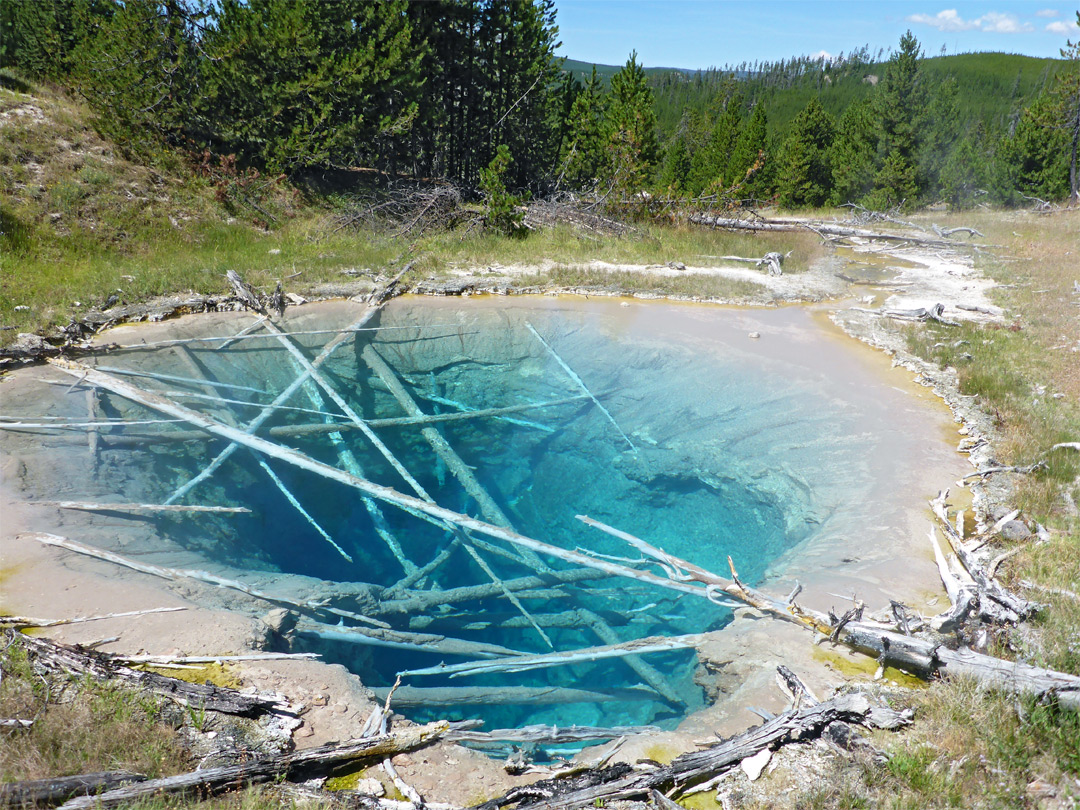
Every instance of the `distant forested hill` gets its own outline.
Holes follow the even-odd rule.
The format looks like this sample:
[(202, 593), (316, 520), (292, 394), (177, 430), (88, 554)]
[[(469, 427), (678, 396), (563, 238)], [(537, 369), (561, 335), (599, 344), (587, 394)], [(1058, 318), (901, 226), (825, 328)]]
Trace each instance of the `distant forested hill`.
[[(793, 120), (814, 96), (831, 116), (839, 117), (853, 102), (867, 98), (884, 74), (886, 61), (870, 61), (866, 48), (853, 53), (837, 64), (803, 58), (771, 63), (748, 64), (700, 71), (660, 67), (643, 69), (654, 94), (658, 128), (661, 141), (671, 137), (687, 109), (705, 113), (716, 94), (726, 92), (727, 83), (736, 78), (748, 104), (763, 100), (769, 111), (770, 133), (785, 133)], [(925, 58), (920, 62), (923, 75), (928, 84), (939, 84), (951, 76), (962, 90), (958, 98), (958, 114), (965, 123), (979, 121), (992, 130), (1005, 127), (1047, 87), (1066, 63), (1064, 59), (1044, 59), (1008, 53), (972, 53)], [(580, 81), (587, 80), (594, 63), (566, 59), (561, 68)], [(597, 75), (606, 83), (619, 71), (619, 66), (596, 64)]]

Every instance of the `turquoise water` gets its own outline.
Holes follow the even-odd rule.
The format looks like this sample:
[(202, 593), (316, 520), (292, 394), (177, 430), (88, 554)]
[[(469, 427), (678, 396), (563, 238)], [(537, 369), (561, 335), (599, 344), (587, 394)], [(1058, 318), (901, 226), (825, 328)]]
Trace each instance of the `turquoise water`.
[[(882, 409), (883, 394), (852, 378), (851, 358), (819, 334), (804, 312), (744, 313), (708, 307), (541, 298), (395, 301), (375, 322), (381, 330), (357, 334), (322, 367), (334, 387), (365, 420), (403, 416), (402, 406), (360, 358), (368, 343), (390, 367), (423, 412), (433, 414), (553, 401), (583, 393), (567, 366), (611, 415), (589, 399), (493, 418), (440, 423), (436, 428), (515, 530), (550, 544), (630, 560), (638, 557), (625, 542), (582, 525), (574, 516), (589, 515), (711, 570), (726, 574), (729, 554), (746, 580), (756, 583), (803, 541), (841, 534), (881, 515), (880, 496), (891, 486), (870, 463), (903, 429)], [(558, 650), (573, 650), (648, 636), (706, 632), (724, 627), (730, 612), (702, 599), (627, 579), (594, 579), (559, 586), (543, 579), (544, 571), (571, 567), (553, 558), (525, 562), (503, 547), (453, 548), (444, 562), (406, 592), (388, 593), (408, 569), (375, 530), (372, 513), (354, 490), (272, 460), (269, 465), (312, 519), (354, 560), (348, 563), (273, 486), (253, 455), (243, 450), (186, 498), (189, 503), (245, 505), (253, 515), (226, 519), (162, 518), (153, 525), (189, 564), (192, 556), (259, 580), (287, 574), (306, 584), (303, 596), (345, 610), (373, 613), (396, 629), (538, 653), (551, 649), (514, 604), (500, 594), (439, 605), (438, 592), (539, 575), (519, 600)], [(704, 703), (708, 677), (691, 649), (639, 657), (661, 681), (661, 690), (632, 660), (611, 659), (518, 673), (452, 678), (445, 675), (408, 675), (404, 687), (445, 690), (438, 704), (401, 709), (416, 720), (481, 718), (489, 728), (549, 724), (673, 726)], [(219, 380), (266, 392), (232, 391), (225, 395), (268, 403), (297, 373), (278, 343), (257, 338), (217, 352), (211, 344), (191, 344), (186, 359), (172, 349), (114, 354), (101, 364)], [(124, 470), (124, 500), (161, 501), (208, 463), (224, 443), (194, 441), (105, 452), (106, 462)], [(290, 638), (292, 651), (315, 651), (355, 672), (371, 688), (389, 687), (398, 672), (472, 660), (478, 656), (329, 640), (305, 619)], [(380, 439), (440, 506), (493, 521), (415, 425), (377, 428)], [(410, 493), (409, 485), (356, 430), (335, 445), (325, 434), (274, 439), (338, 467), (345, 447), (370, 480)], [(385, 504), (378, 518), (408, 561), (422, 567), (454, 541), (453, 534)], [(549, 705), (516, 701), (522, 690), (590, 690), (607, 698)], [(334, 328), (357, 315), (340, 309), (319, 314), (301, 311), (287, 322), (289, 331)], [(191, 408), (242, 423), (257, 411), (247, 407), (184, 398)], [(102, 396), (104, 416), (134, 418), (150, 414), (111, 395)], [(381, 613), (387, 600), (411, 595), (428, 598), (429, 606), (406, 613)], [(284, 410), (265, 427), (322, 421), (311, 413)], [(329, 335), (308, 335), (295, 338), (313, 359)], [(196, 392), (196, 386), (139, 379), (143, 388)], [(479, 687), (487, 699), (455, 704), (458, 687)], [(289, 404), (314, 409), (317, 405), (301, 392)]]

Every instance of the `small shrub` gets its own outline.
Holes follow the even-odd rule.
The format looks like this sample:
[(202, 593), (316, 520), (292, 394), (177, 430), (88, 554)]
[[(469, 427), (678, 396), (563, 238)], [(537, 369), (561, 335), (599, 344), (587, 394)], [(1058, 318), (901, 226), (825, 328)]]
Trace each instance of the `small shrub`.
[(512, 161), (509, 149), (505, 144), (499, 146), (495, 156), (486, 168), (480, 170), (480, 186), (485, 200), (484, 221), (487, 228), (508, 236), (523, 236), (528, 232), (524, 225), (524, 213), (519, 207), (522, 199), (506, 191), (505, 176)]

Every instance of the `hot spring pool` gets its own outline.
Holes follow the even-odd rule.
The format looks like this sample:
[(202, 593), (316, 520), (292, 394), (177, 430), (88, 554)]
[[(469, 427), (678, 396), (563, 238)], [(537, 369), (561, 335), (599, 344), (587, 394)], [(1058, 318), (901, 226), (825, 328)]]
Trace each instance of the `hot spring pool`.
[[(585, 514), (724, 575), (730, 554), (744, 580), (755, 583), (798, 562), (811, 570), (847, 563), (847, 577), (879, 577), (908, 541), (910, 507), (896, 504), (897, 488), (919, 489), (921, 471), (946, 451), (926, 448), (925, 435), (935, 422), (909, 394), (877, 378), (851, 350), (815, 326), (806, 310), (738, 311), (714, 307), (564, 298), (398, 299), (329, 356), (319, 373), (385, 447), (379, 451), (362, 430), (325, 428), (345, 419), (327, 393), (308, 383), (271, 413), (255, 433), (364, 478), (554, 545), (637, 568), (641, 559), (631, 546), (574, 519)], [(440, 666), (509, 655), (595, 648), (640, 638), (720, 631), (732, 618), (726, 607), (631, 579), (584, 574), (579, 566), (434, 523), (288, 464), (240, 449), (194, 487), (182, 491), (229, 443), (196, 434), (185, 423), (121, 424), (161, 417), (110, 392), (97, 394), (98, 461), (87, 469), (85, 426), (31, 433), (3, 431), (5, 454), (17, 454), (31, 470), (5, 482), (25, 499), (191, 504), (247, 507), (243, 515), (88, 516), (71, 536), (157, 565), (205, 569), (271, 590), (280, 581), (308, 607), (284, 627), (278, 646), (344, 665), (382, 696), (404, 671), (393, 705), (415, 720), (480, 718), (490, 729), (532, 724), (671, 727), (705, 704), (708, 675), (692, 648), (474, 676), (440, 672)], [(89, 362), (227, 424), (246, 425), (298, 376), (300, 367), (278, 339), (259, 332), (225, 347), (218, 341), (129, 348)], [(59, 428), (87, 418), (87, 392), (67, 378), (60, 384), (23, 385), (5, 394), (4, 417), (41, 417)], [(292, 309), (279, 324), (309, 362), (361, 310), (351, 304)], [(126, 327), (109, 338), (127, 344), (235, 334), (255, 319), (251, 314), (217, 314), (161, 327)], [(230, 607), (257, 613), (267, 607), (232, 598)], [(858, 534), (858, 553), (833, 554)], [(468, 418), (445, 416), (502, 409)]]

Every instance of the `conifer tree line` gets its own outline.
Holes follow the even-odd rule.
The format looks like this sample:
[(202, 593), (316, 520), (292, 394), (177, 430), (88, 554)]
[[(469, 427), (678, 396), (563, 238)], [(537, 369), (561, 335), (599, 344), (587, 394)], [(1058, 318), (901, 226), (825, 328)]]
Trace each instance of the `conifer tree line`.
[[(942, 201), (961, 207), (983, 202), (1017, 204), (1025, 198), (1063, 199), (1077, 193), (1077, 156), (1080, 139), (1080, 27), (1055, 75), (1046, 77), (1033, 99), (1020, 97), (1018, 75), (1009, 114), (992, 119), (972, 113), (955, 78), (930, 73), (920, 45), (909, 31), (884, 63), (866, 47), (827, 62), (805, 58), (687, 74), (648, 74), (633, 54), (608, 82), (593, 72), (579, 80), (560, 65), (554, 0), (5, 0), (0, 7), (0, 58), (5, 66), (75, 87), (99, 113), (99, 126), (136, 153), (166, 148), (213, 156), (233, 156), (242, 165), (299, 177), (319, 170), (377, 170), (378, 176), (447, 180), (474, 190), (497, 164), (499, 180), (515, 191), (592, 190), (614, 201), (649, 194), (662, 199), (775, 201), (787, 206), (859, 203), (877, 209)], [(825, 92), (846, 78), (870, 76), (875, 80), (848, 98)], [(809, 100), (794, 116), (782, 107), (809, 92)]]

